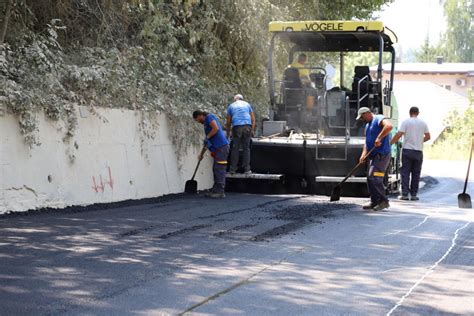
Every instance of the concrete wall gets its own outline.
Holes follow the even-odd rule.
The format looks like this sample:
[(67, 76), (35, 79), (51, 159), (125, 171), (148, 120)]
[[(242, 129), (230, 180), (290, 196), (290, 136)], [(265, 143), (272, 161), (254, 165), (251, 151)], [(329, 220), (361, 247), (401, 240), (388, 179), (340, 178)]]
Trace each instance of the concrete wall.
[[(98, 114), (107, 120), (107, 122), (87, 111), (82, 111), (87, 117), (79, 117), (76, 134), (70, 144), (63, 144), (64, 133), (61, 129), (61, 124), (50, 121), (40, 116), (39, 137), (42, 145), (31, 150), (26, 146), (19, 131), (18, 119), (8, 113), (0, 117), (0, 214), (9, 211), (24, 211), (37, 208), (50, 207), (60, 208), (72, 205), (84, 205), (161, 196), (167, 194), (183, 192), (185, 181), (191, 178), (197, 159), (199, 148), (189, 148), (186, 154), (180, 158), (183, 166), (179, 167), (175, 149), (169, 137), (167, 120), (163, 114), (158, 116), (159, 127), (155, 139), (146, 141), (143, 147), (148, 156), (148, 160), (142, 153), (141, 139), (138, 127), (139, 117), (134, 111), (113, 109), (99, 109)], [(196, 177), (200, 189), (209, 188), (212, 184), (211, 158), (207, 157), (203, 161)], [(70, 154), (76, 155), (75, 161), (71, 163)]]

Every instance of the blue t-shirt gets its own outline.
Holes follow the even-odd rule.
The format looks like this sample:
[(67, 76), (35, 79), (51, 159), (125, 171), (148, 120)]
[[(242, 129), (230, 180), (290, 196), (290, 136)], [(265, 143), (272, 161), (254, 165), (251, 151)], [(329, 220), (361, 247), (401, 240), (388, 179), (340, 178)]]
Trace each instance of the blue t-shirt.
[(216, 121), (218, 128), (218, 132), (208, 140), (207, 145), (208, 149), (213, 153), (216, 149), (229, 144), (229, 143), (223, 130), (219, 120), (216, 116), (212, 114), (208, 114), (205, 119), (204, 124), (204, 128), (206, 136), (212, 129), (211, 125), (209, 124), (213, 121)]
[(242, 100), (238, 100), (228, 106), (227, 115), (231, 116), (232, 120), (232, 126), (251, 125), (251, 118), (250, 113), (254, 111), (253, 110), (250, 104)]
[[(366, 134), (366, 147), (368, 151), (372, 149), (375, 144), (375, 140), (382, 130), (380, 124), (385, 117), (384, 115), (378, 114), (379, 115), (374, 115), (372, 121), (367, 123), (365, 128)], [(382, 143), (380, 147), (376, 148), (372, 153), (370, 157), (374, 157), (376, 154), (380, 154), (385, 155), (391, 153), (390, 140), (391, 137), (390, 134), (382, 139)]]

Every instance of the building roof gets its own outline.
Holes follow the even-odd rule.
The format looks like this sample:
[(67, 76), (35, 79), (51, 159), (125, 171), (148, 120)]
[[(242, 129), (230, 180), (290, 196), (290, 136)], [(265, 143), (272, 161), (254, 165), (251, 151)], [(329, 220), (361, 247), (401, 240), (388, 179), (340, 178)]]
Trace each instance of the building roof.
[(394, 81), (394, 91), (398, 105), (399, 119), (399, 125), (405, 119), (409, 117), (409, 110), (411, 106), (416, 106), (420, 109), (420, 113), (419, 117), (427, 123), (430, 131), (431, 137), (430, 143), (434, 142), (439, 137), (446, 127), (444, 120), (449, 112), (456, 110), (462, 113), (469, 107), (469, 103), (468, 99), (458, 94), (445, 89), (429, 81)]
[[(474, 63), (444, 63), (440, 64), (436, 63), (395, 63), (395, 73), (427, 73), (460, 74), (466, 74), (469, 76), (474, 76)], [(383, 69), (387, 71), (392, 68), (390, 64), (383, 64)], [(377, 71), (377, 66), (372, 66), (370, 71)]]

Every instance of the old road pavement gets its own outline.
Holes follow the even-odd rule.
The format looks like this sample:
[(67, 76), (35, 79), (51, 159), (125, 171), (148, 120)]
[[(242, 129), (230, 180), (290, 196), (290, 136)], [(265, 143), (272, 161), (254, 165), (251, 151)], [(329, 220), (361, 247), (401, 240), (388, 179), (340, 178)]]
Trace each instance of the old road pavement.
[(392, 207), (387, 212), (367, 212), (359, 209), (366, 199), (344, 198), (339, 202), (330, 205), (326, 196), (273, 196), (230, 194), (226, 200), (210, 200), (200, 197), (181, 196), (112, 208), (43, 212), (21, 216), (13, 215), (0, 218), (0, 315), (157, 315), (178, 314), (201, 315), (383, 315), (474, 315), (474, 235), (473, 210), (457, 209), (457, 195), (461, 190), (466, 163), (428, 162), (424, 171), (440, 182), (426, 186), (419, 202), (401, 202), (392, 200)]

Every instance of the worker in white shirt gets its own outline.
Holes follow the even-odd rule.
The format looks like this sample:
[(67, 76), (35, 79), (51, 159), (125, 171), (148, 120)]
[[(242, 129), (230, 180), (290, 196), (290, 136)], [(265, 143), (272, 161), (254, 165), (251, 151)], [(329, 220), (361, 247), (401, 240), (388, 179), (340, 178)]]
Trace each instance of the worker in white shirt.
[(402, 122), (399, 130), (391, 140), (391, 144), (396, 144), (403, 135), (402, 165), (401, 169), (402, 193), (398, 198), (401, 200), (410, 200), (415, 201), (419, 200), (417, 195), (419, 186), (419, 183), (423, 160), (423, 143), (431, 139), (427, 124), (422, 120), (418, 118), (419, 112), (418, 107), (411, 107), (409, 111), (410, 117)]

